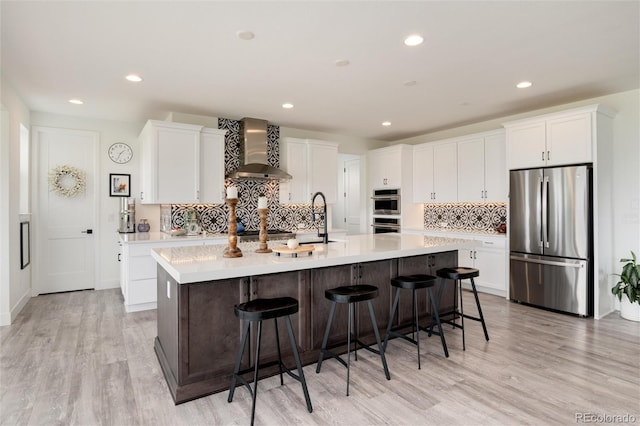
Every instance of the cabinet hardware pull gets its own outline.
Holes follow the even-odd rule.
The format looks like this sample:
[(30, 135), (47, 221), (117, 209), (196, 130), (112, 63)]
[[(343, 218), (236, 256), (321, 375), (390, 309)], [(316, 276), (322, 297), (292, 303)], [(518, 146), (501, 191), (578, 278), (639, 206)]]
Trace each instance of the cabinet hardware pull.
[(544, 161), (544, 151), (543, 150), (541, 154), (542, 154), (541, 160)]
[(474, 250), (474, 257), (472, 258), (477, 259), (477, 251)]
[(471, 260), (472, 258), (473, 260), (473, 251), (470, 250), (469, 256)]
[(547, 159), (549, 162), (550, 158), (550, 151), (547, 151)]
[(121, 253), (118, 253), (118, 257), (117, 258), (118, 262), (121, 262)]
[(140, 194), (140, 199), (143, 200), (144, 198), (143, 194), (145, 193), (141, 191)]

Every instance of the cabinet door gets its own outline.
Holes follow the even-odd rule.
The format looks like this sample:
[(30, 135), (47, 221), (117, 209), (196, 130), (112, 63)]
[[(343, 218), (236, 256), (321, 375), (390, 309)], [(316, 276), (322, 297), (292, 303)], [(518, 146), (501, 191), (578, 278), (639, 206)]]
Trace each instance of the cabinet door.
[(506, 127), (507, 158), (508, 170), (534, 167), (543, 167), (546, 163), (546, 128), (544, 120), (537, 122)]
[(457, 191), (457, 149), (456, 144), (452, 143), (434, 145), (434, 161), (433, 165), (434, 177), (434, 201), (439, 203), (448, 202), (458, 202)]
[[(484, 201), (493, 202), (506, 202), (507, 196), (507, 179), (508, 173), (506, 167), (506, 153), (505, 138), (504, 134), (488, 136), (484, 138), (484, 169), (485, 197)], [(461, 198), (460, 201), (467, 201)]]
[(199, 155), (200, 135), (199, 131), (178, 128), (160, 127), (157, 131), (156, 147), (157, 155), (157, 203), (190, 203), (197, 202), (197, 192), (199, 188)]
[(463, 202), (473, 202), (484, 201), (485, 182), (485, 145), (484, 138), (481, 137), (457, 142), (457, 162), (458, 184), (458, 201)]
[(225, 198), (224, 187), (224, 133), (216, 129), (204, 129), (201, 134), (200, 157), (200, 180), (199, 203), (212, 203), (210, 204), (224, 203)]
[(477, 285), (494, 289), (506, 292), (506, 250), (479, 248), (475, 249), (475, 267), (480, 271), (480, 275), (476, 280)]
[(310, 202), (312, 195), (316, 192), (321, 191), (325, 195), (327, 203), (332, 204), (337, 202), (337, 190), (338, 184), (337, 180), (338, 158), (338, 150), (337, 145), (311, 142), (308, 146), (308, 198), (307, 202)]
[(385, 162), (385, 151), (376, 150), (374, 151), (370, 151), (368, 155), (368, 164), (369, 186), (373, 189), (377, 189), (386, 187), (388, 183), (387, 172), (387, 166)]
[(384, 152), (380, 160), (383, 164), (385, 169), (385, 176), (386, 180), (384, 186), (391, 188), (401, 188), (402, 182), (402, 153), (400, 147), (392, 147)]
[[(310, 345), (309, 334), (309, 320), (305, 315), (310, 314), (310, 301), (307, 280), (308, 271), (304, 270), (251, 277), (250, 292), (250, 299), (284, 297), (291, 297), (299, 301), (299, 312), (290, 316), (299, 353), (305, 352)], [(260, 363), (276, 360), (278, 355), (275, 334), (275, 328), (273, 320), (265, 320), (262, 325), (261, 350)], [(281, 317), (278, 321), (278, 329), (280, 340), (280, 348), (283, 358), (293, 357), (285, 320)], [(254, 323), (252, 336), (257, 336), (257, 327)]]
[(291, 139), (285, 141), (281, 149), (281, 157), (282, 167), (292, 176), (291, 180), (280, 183), (280, 203), (306, 203), (310, 202), (310, 198), (307, 193), (307, 147), (305, 142), (300, 140)]
[[(313, 309), (311, 321), (311, 345), (314, 350), (321, 349), (323, 337), (329, 316), (331, 302), (325, 298), (325, 291), (328, 289), (351, 284), (352, 280), (352, 265), (341, 265), (332, 267), (313, 269), (310, 271), (311, 289), (311, 305)], [(347, 307), (339, 304), (336, 308), (335, 314), (332, 323), (329, 339), (329, 345), (347, 340)]]
[(416, 203), (433, 202), (433, 181), (434, 177), (433, 170), (434, 155), (433, 146), (429, 144), (425, 144), (414, 147), (413, 156), (413, 201)]
[[(233, 370), (242, 328), (241, 321), (234, 317), (234, 305), (246, 301), (248, 292), (246, 279), (232, 279), (183, 285), (179, 285), (169, 276), (162, 276), (159, 267), (158, 276), (158, 336), (164, 349), (166, 340), (176, 339), (180, 342), (177, 348), (183, 348), (178, 355), (180, 367), (178, 383), (182, 384), (207, 378), (228, 377)], [(165, 323), (166, 312), (160, 315), (160, 311), (165, 309), (164, 305), (170, 303), (176, 304), (174, 320), (179, 330), (171, 329), (161, 332), (167, 325), (161, 323), (161, 317)], [(171, 287), (167, 290), (163, 284), (166, 280)], [(184, 314), (178, 317), (178, 311)], [(168, 326), (174, 328), (172, 322)]]
[[(391, 302), (391, 293), (390, 280), (395, 274), (394, 266), (392, 260), (384, 260), (380, 261), (361, 263), (353, 266), (358, 268), (357, 273), (357, 283), (371, 285), (378, 287), (379, 291), (379, 296), (372, 300), (373, 307), (380, 336), (384, 340), (384, 334), (389, 321)], [(370, 336), (369, 341), (375, 342), (370, 315), (367, 303), (360, 303), (358, 310), (358, 331), (361, 336)]]
[(547, 120), (546, 128), (547, 144), (547, 166), (560, 165), (592, 162), (592, 146), (591, 115), (589, 112), (570, 116)]

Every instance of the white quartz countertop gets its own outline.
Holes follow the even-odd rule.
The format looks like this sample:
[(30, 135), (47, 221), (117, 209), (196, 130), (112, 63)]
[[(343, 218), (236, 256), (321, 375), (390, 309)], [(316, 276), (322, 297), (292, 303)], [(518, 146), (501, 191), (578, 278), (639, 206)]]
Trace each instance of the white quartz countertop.
[(166, 233), (160, 232), (137, 232), (135, 233), (125, 233), (119, 234), (120, 240), (124, 243), (138, 243), (161, 242), (199, 241), (206, 242), (210, 240), (212, 244), (215, 242), (228, 237), (227, 233), (219, 233), (217, 234), (209, 233), (205, 235), (201, 234), (190, 236), (185, 235), (179, 236), (172, 236)]
[(474, 236), (485, 237), (491, 237), (506, 238), (506, 233), (500, 233), (493, 231), (470, 230), (466, 230), (454, 228), (415, 228), (408, 227), (402, 228), (402, 232), (411, 233), (419, 233), (425, 235), (436, 235), (440, 234), (445, 235), (452, 235), (459, 236), (462, 238), (468, 237), (473, 238)]
[[(214, 244), (184, 247), (158, 248), (151, 249), (151, 255), (177, 282), (182, 284), (309, 269), (428, 254), (477, 246), (478, 242), (474, 240), (405, 234), (388, 234), (370, 234), (347, 236), (327, 245), (317, 244), (311, 256), (303, 254), (296, 258), (267, 254), (258, 254), (253, 251), (258, 247), (258, 243), (241, 243), (237, 245), (243, 251), (243, 258), (226, 258), (222, 256), (227, 244)], [(273, 242), (268, 245), (273, 248), (282, 243)]]

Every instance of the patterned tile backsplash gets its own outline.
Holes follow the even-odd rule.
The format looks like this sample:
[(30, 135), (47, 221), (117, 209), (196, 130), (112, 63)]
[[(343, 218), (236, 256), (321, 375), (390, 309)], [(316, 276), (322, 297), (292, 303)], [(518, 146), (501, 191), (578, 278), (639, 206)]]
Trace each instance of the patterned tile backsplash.
[(427, 229), (445, 229), (471, 231), (494, 232), (496, 227), (501, 224), (506, 223), (506, 203), (443, 203), (439, 204), (424, 204), (424, 227)]
[[(269, 212), (267, 219), (267, 229), (295, 230), (302, 226), (306, 229), (315, 228), (318, 224), (312, 224), (310, 204), (292, 204), (280, 205), (279, 200), (279, 182), (275, 180), (251, 179), (225, 179), (225, 188), (232, 185), (237, 187), (239, 200), (236, 210), (236, 215), (243, 224), (247, 230), (259, 230), (259, 215), (257, 209), (257, 200), (259, 196), (266, 196), (268, 200)], [(175, 204), (161, 206), (161, 229), (166, 232), (170, 227), (184, 227), (184, 215), (188, 209), (196, 209), (202, 229), (210, 233), (227, 233), (228, 206), (224, 204)], [(240, 133), (240, 121), (221, 118), (218, 121), (218, 128), (228, 130), (225, 139), (225, 174), (227, 175), (239, 167), (244, 156)], [(279, 167), (279, 126), (267, 125), (267, 159), (270, 166)]]

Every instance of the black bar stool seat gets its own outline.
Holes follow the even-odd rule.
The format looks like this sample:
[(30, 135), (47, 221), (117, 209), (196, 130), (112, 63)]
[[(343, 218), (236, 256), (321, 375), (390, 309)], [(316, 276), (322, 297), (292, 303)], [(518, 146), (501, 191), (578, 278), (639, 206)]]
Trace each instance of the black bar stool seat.
[[(312, 407), (303, 371), (291, 322), (290, 315), (297, 313), (300, 305), (296, 299), (289, 297), (266, 299), (257, 299), (234, 306), (235, 315), (243, 321), (243, 332), (237, 355), (228, 398), (228, 403), (232, 402), (236, 386), (238, 381), (247, 387), (252, 397), (251, 425), (254, 423), (259, 368), (278, 364), (280, 371), (280, 381), (283, 386), (283, 373), (286, 372), (290, 376), (301, 383), (308, 411), (312, 413)], [(278, 357), (278, 362), (272, 363), (260, 364), (260, 353), (262, 330), (262, 320), (274, 319)], [(298, 373), (295, 374), (283, 364), (281, 354), (277, 318), (284, 317)], [(253, 367), (241, 371), (240, 367), (249, 332), (250, 322), (257, 322), (256, 353)], [(253, 378), (254, 388), (252, 389), (249, 383), (242, 375), (254, 370)]]
[[(423, 274), (414, 274), (416, 275), (398, 276), (391, 280), (391, 286), (396, 287), (396, 292), (388, 325), (383, 346), (385, 352), (390, 338), (401, 338), (410, 342), (417, 346), (418, 356), (418, 368), (421, 369), (419, 332), (421, 330), (440, 336), (443, 349), (446, 357), (449, 356), (440, 319), (438, 302), (434, 296), (433, 289), (437, 280), (435, 276)], [(414, 321), (412, 325), (412, 335), (415, 331), (415, 339), (409, 337), (396, 331), (400, 328), (393, 329), (393, 322), (398, 308), (400, 293), (402, 289), (407, 290), (412, 290), (414, 317)], [(433, 311), (433, 316), (438, 326), (438, 331), (433, 331), (432, 325), (429, 329), (419, 326), (419, 320), (416, 293), (415, 291), (426, 288), (430, 299)]]
[(445, 268), (439, 269), (436, 273), (438, 277), (455, 280), (468, 279), (474, 278), (479, 276), (479, 270), (474, 268), (464, 267), (459, 267), (455, 268)]
[[(343, 286), (326, 290), (325, 295), (326, 299), (332, 302), (316, 370), (319, 374), (325, 356), (334, 358), (347, 368), (347, 388), (346, 395), (349, 396), (350, 361), (352, 334), (352, 316), (357, 322), (357, 311), (355, 314), (353, 308), (355, 303), (366, 301), (368, 305), (371, 320), (377, 344), (379, 349), (377, 350), (362, 342), (358, 338), (358, 325), (355, 326), (354, 351), (356, 362), (358, 345), (362, 348), (376, 354), (380, 355), (386, 378), (390, 381), (390, 376), (385, 357), (371, 300), (376, 298), (379, 294), (378, 288), (371, 285), (362, 284), (356, 285)], [(340, 346), (343, 346), (345, 342), (327, 346), (331, 326), (335, 313), (337, 303), (344, 304), (348, 304), (348, 311), (347, 354), (347, 359), (346, 363), (339, 355), (329, 350)]]
[(257, 299), (238, 305), (234, 307), (235, 313), (238, 318), (242, 320), (253, 321), (258, 321), (280, 317), (282, 316), (295, 314), (299, 309), (299, 305), (296, 299), (289, 297), (280, 297), (282, 298), (262, 299)]
[(331, 289), (325, 291), (325, 297), (332, 302), (343, 303), (351, 303), (370, 300), (378, 297), (379, 291), (377, 287), (370, 285), (352, 285), (350, 286), (344, 286)]
[[(451, 268), (443, 268), (436, 271), (436, 275), (441, 278), (453, 280), (458, 283), (459, 299), (459, 309), (454, 312), (453, 320), (448, 321), (444, 321), (462, 330), (463, 350), (466, 350), (465, 338), (464, 319), (468, 319), (481, 322), (486, 341), (489, 341), (488, 333), (481, 307), (474, 279), (479, 276), (479, 270), (474, 268), (466, 267), (453, 267)], [(475, 299), (478, 314), (478, 318), (464, 313), (462, 291), (462, 279), (470, 279), (472, 291)], [(456, 314), (461, 320), (461, 325), (455, 322)], [(439, 291), (438, 300), (439, 300), (444, 284), (444, 280)]]

